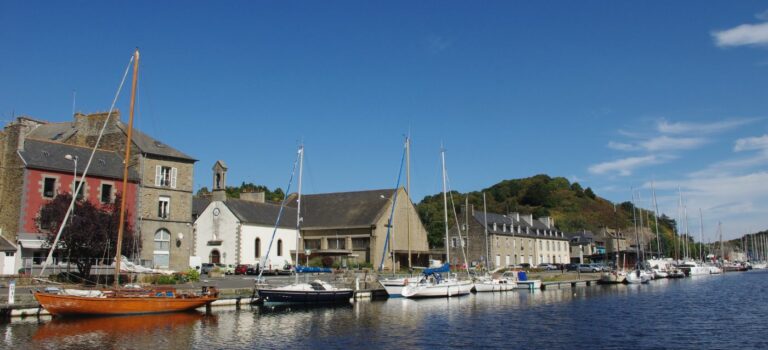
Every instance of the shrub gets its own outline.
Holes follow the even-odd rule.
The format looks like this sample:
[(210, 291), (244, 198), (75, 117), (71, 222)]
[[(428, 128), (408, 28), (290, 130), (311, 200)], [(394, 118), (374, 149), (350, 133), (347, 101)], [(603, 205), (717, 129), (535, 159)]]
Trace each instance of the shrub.
[(198, 282), (200, 279), (200, 274), (198, 270), (193, 268), (190, 268), (186, 273), (186, 277), (188, 281), (193, 282)]
[(156, 284), (176, 284), (177, 282), (177, 277), (174, 275), (159, 275), (155, 281)]
[(334, 258), (329, 256), (327, 256), (322, 258), (322, 263), (323, 267), (332, 267), (334, 263)]

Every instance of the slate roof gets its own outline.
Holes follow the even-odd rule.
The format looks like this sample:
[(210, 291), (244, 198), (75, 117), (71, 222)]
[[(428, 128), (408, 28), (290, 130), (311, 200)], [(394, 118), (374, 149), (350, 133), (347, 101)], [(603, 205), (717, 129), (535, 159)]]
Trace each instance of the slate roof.
[[(192, 161), (197, 160), (176, 149), (157, 140), (137, 129), (133, 127), (132, 136), (132, 140), (143, 153)], [(42, 140), (62, 142), (70, 138), (76, 134), (78, 130), (74, 126), (75, 122), (63, 122), (59, 123), (49, 123), (41, 124), (31, 131), (28, 137)], [(125, 134), (127, 133), (127, 126), (119, 120), (117, 123), (118, 128)]]
[(12, 243), (4, 237), (0, 235), (0, 251), (6, 252), (11, 251), (15, 251), (17, 250), (14, 244)]
[(192, 213), (191, 213), (193, 217), (194, 218), (198, 217), (207, 207), (210, 203), (212, 198), (208, 197), (202, 197), (194, 196), (193, 198)]
[[(72, 173), (74, 169), (74, 162), (64, 158), (67, 154), (78, 157), (77, 168), (78, 175), (81, 175), (85, 169), (92, 150), (93, 149), (59, 143), (27, 139), (24, 144), (24, 149), (18, 152), (28, 168), (54, 171), (66, 173)], [(123, 160), (117, 153), (110, 151), (97, 150), (95, 154), (90, 168), (88, 172), (88, 176), (95, 176), (122, 180), (123, 176)], [(129, 181), (137, 181), (140, 179), (138, 173), (133, 169), (129, 168)]]
[[(274, 227), (280, 208), (279, 204), (267, 202), (264, 203), (228, 198), (224, 203), (242, 223), (255, 224)], [(286, 206), (283, 211), (279, 226), (283, 228), (296, 228), (296, 208)]]
[[(498, 234), (503, 234), (520, 236), (539, 237), (545, 237), (548, 239), (558, 239), (563, 240), (567, 239), (566, 237), (554, 236), (536, 235), (535, 230), (538, 222), (540, 230), (548, 230), (544, 224), (537, 219), (533, 220), (534, 225), (529, 225), (526, 221), (521, 218), (520, 220), (516, 220), (510, 215), (505, 215), (493, 213), (487, 213), (488, 231), (489, 233)], [(518, 226), (521, 226), (521, 233), (513, 232), (503, 230), (502, 224)], [(485, 222), (484, 212), (475, 211), (473, 217), (482, 226)], [(493, 225), (494, 221), (497, 225), (497, 229), (493, 231)], [(530, 229), (528, 234), (525, 233), (525, 227), (529, 227)], [(554, 229), (555, 232), (560, 232), (556, 229)]]
[[(369, 227), (375, 225), (394, 194), (396, 189), (382, 189), (374, 190), (302, 195), (302, 214), (303, 220), (302, 229), (346, 228), (361, 227)], [(296, 208), (296, 200), (295, 195), (289, 203), (292, 207)]]
[[(197, 160), (176, 149), (157, 140), (133, 127), (132, 136), (133, 141), (143, 153), (168, 157), (192, 161), (197, 161)], [(127, 132), (127, 127), (122, 122), (118, 122), (118, 126), (123, 132)]]

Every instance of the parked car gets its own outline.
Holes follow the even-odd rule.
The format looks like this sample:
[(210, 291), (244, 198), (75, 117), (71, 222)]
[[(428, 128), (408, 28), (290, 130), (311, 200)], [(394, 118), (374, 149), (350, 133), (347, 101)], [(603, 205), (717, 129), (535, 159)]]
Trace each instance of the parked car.
[(248, 266), (247, 264), (240, 264), (236, 266), (234, 272), (235, 275), (245, 275), (247, 274)]
[(233, 275), (235, 271), (235, 265), (231, 264), (228, 264), (224, 266), (223, 265), (222, 269), (226, 275)]
[(531, 268), (531, 264), (527, 263), (522, 263), (521, 262), (520, 267), (524, 269), (528, 269)]
[(247, 265), (246, 274), (249, 275), (255, 275), (259, 274), (259, 268), (258, 264), (254, 264), (256, 265)]
[(570, 263), (566, 265), (566, 270), (569, 271), (577, 271), (579, 267), (579, 264), (575, 263)]
[(207, 274), (213, 269), (215, 265), (212, 263), (204, 263), (201, 265), (201, 269), (200, 273), (203, 274)]
[(557, 267), (551, 264), (545, 263), (543, 263), (536, 266), (540, 269), (547, 270), (556, 270), (557, 268)]
[(594, 263), (593, 263), (589, 265), (591, 265), (596, 268), (599, 270), (597, 271), (610, 271), (610, 269), (608, 266), (600, 264)]
[(601, 270), (600, 268), (591, 264), (579, 264), (579, 269), (578, 267), (579, 272), (600, 272)]

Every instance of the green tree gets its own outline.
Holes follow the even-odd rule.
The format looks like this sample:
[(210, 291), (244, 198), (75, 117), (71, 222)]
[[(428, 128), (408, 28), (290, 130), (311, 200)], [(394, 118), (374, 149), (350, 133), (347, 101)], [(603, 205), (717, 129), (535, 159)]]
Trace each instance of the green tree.
[(592, 189), (589, 187), (588, 187), (584, 190), (584, 194), (588, 197), (592, 199), (596, 199), (596, 196)]

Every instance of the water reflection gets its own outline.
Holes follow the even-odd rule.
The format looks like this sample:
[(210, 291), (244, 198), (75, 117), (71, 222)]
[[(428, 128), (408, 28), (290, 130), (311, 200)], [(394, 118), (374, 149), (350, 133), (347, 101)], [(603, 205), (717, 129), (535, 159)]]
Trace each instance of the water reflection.
[[(191, 346), (190, 340), (196, 326), (202, 323), (216, 324), (216, 316), (206, 316), (198, 312), (110, 317), (74, 318), (55, 318), (39, 326), (31, 339), (33, 345), (43, 348), (60, 348), (64, 346), (77, 344), (77, 348), (139, 348), (143, 347), (152, 348), (156, 346), (163, 345), (173, 348), (186, 348)], [(174, 334), (173, 338), (166, 336), (170, 333)]]
[(570, 349), (576, 347), (607, 348), (768, 348), (763, 338), (762, 315), (768, 313), (768, 294), (762, 292), (768, 285), (768, 272), (754, 272), (711, 277), (655, 281), (645, 285), (613, 285), (499, 293), (487, 293), (451, 298), (418, 300), (398, 299), (319, 307), (285, 306), (253, 306), (214, 308), (212, 317), (198, 314), (177, 314), (89, 319), (16, 322), (0, 326), (4, 336), (0, 348), (85, 349), (133, 349), (176, 348), (235, 349), (307, 347), (356, 348), (531, 348)]

